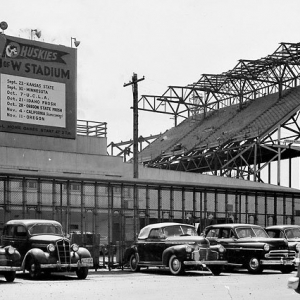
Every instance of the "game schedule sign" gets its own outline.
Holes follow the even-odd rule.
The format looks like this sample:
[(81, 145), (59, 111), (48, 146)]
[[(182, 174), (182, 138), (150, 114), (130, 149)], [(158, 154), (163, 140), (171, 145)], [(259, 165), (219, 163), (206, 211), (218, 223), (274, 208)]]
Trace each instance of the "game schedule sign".
[(76, 134), (76, 123), (77, 119), (76, 106), (76, 50), (71, 48), (0, 35), (0, 79), (0, 131), (50, 136), (54, 137), (75, 138)]

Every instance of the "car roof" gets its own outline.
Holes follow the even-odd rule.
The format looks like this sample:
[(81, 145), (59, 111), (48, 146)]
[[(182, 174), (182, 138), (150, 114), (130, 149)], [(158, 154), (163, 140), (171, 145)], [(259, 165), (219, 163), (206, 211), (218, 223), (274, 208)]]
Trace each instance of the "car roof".
[(151, 230), (154, 229), (165, 227), (176, 226), (186, 226), (191, 227), (195, 229), (195, 228), (193, 225), (181, 223), (171, 222), (162, 222), (164, 223), (160, 223), (150, 224), (146, 226), (141, 229), (138, 237), (139, 239), (143, 239), (147, 238)]
[(47, 224), (51, 223), (52, 224), (61, 226), (62, 225), (58, 222), (54, 220), (36, 219), (18, 219), (14, 220), (7, 221), (6, 224), (11, 225), (23, 225), (27, 227), (38, 223), (41, 224)]
[(207, 228), (228, 228), (245, 227), (256, 227), (261, 228), (262, 226), (254, 224), (238, 223), (225, 223), (223, 224), (215, 224), (207, 226)]
[(167, 226), (182, 225), (189, 226), (195, 228), (193, 225), (181, 223), (171, 222), (162, 222), (160, 223), (150, 224), (144, 227), (145, 228), (153, 229), (154, 228), (169, 227)]
[(280, 229), (295, 228), (300, 228), (300, 226), (298, 225), (271, 225), (273, 226), (269, 226), (265, 228), (266, 230), (269, 229)]

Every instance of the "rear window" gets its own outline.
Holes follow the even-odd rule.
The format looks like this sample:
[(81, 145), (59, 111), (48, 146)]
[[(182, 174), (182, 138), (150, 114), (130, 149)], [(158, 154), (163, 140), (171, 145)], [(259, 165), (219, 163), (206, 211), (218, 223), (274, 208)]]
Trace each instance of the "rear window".
[(15, 235), (19, 237), (25, 237), (27, 235), (27, 231), (25, 227), (21, 225), (17, 225), (19, 226), (16, 226), (16, 230)]

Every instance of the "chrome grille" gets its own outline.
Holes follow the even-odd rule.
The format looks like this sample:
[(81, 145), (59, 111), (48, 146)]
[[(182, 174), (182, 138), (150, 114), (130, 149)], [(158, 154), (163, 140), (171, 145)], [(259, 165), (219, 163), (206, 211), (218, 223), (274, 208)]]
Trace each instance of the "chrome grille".
[(194, 251), (193, 254), (193, 260), (198, 261), (207, 260), (208, 253), (208, 249), (207, 248), (205, 249), (201, 248), (203, 249), (199, 249), (198, 251)]
[(62, 264), (70, 264), (70, 245), (69, 241), (65, 240), (60, 240), (56, 242), (57, 251), (58, 257), (59, 262)]
[(212, 251), (212, 249), (209, 253), (208, 257), (207, 258), (208, 261), (214, 260), (218, 260), (219, 259), (219, 255), (217, 251)]
[(287, 258), (291, 259), (295, 258), (296, 254), (296, 252), (295, 251), (285, 250), (273, 250), (271, 251), (265, 255), (266, 258), (275, 259)]

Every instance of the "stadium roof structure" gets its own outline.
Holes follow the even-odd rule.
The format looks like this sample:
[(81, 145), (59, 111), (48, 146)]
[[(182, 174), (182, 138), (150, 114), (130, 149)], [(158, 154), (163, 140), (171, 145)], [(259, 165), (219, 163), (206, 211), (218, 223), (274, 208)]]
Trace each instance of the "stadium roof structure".
[[(182, 87), (170, 86), (166, 92), (160, 96), (143, 95), (139, 100), (139, 110), (170, 114), (175, 117), (175, 126), (161, 135), (139, 153), (139, 162), (149, 167), (212, 174), (223, 176), (232, 176), (261, 182), (260, 171), (272, 162), (299, 156), (300, 152), (297, 144), (300, 139), (299, 130), (300, 92), (299, 84), (300, 70), (300, 43), (281, 43), (273, 54), (257, 60), (240, 60), (232, 70), (218, 75), (205, 74), (195, 83)], [(180, 116), (184, 120), (177, 126), (177, 120)]]

